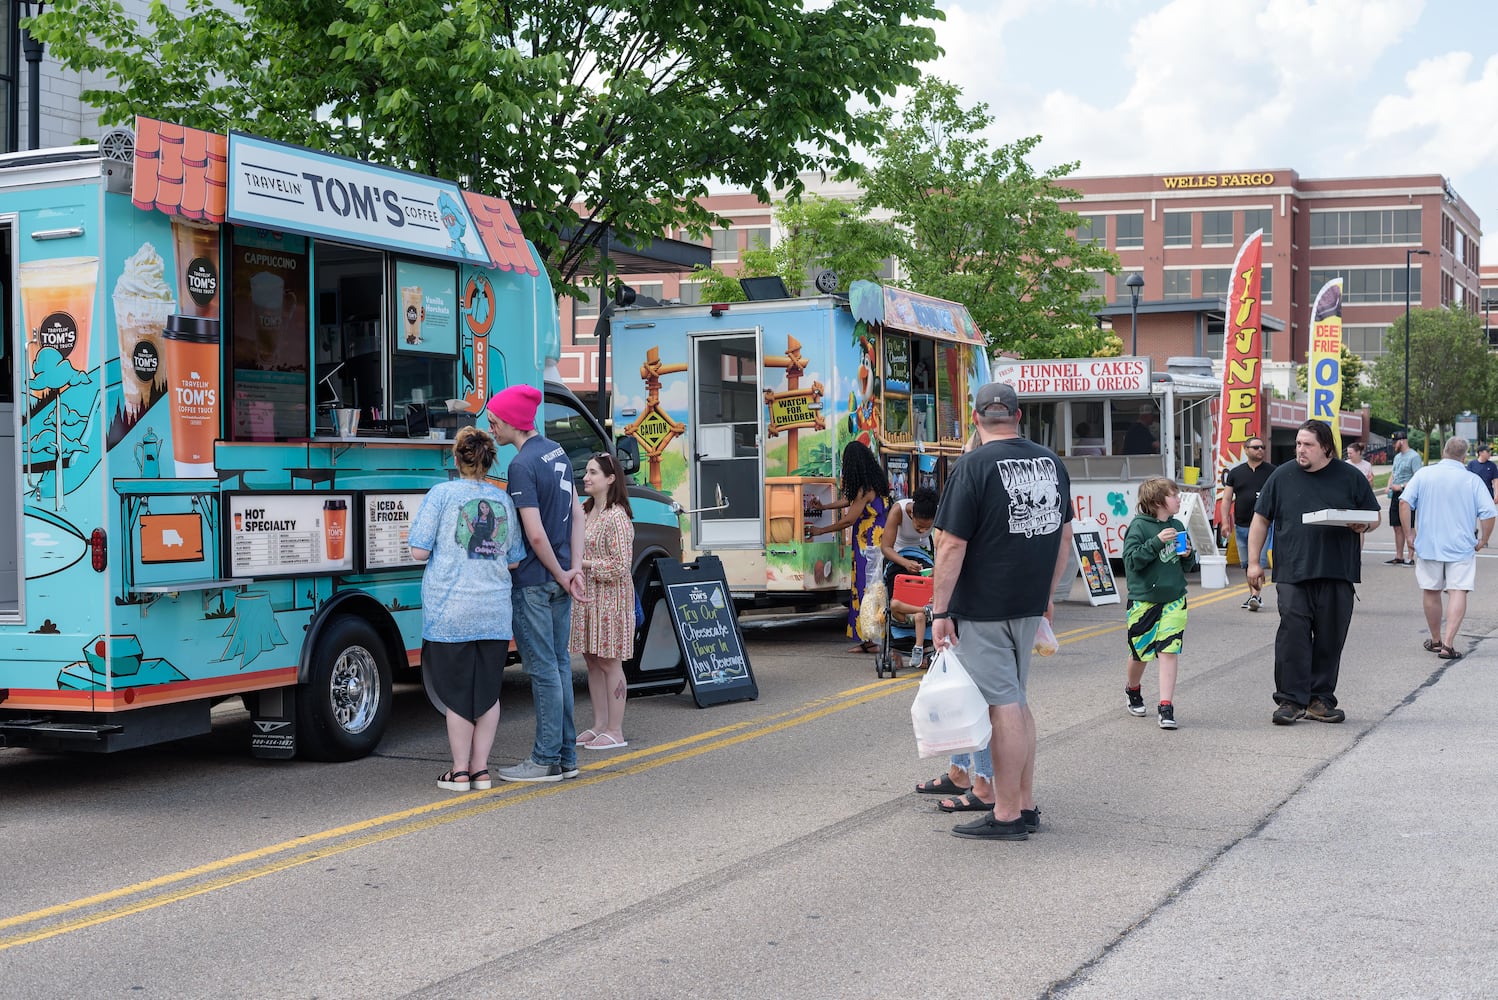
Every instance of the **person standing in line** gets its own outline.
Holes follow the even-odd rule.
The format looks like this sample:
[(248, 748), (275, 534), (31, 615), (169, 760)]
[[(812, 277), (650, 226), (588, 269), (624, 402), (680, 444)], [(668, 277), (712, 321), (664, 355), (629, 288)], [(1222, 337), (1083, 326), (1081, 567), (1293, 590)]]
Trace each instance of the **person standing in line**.
[(1347, 445), (1347, 462), (1362, 472), (1372, 487), (1374, 479), (1374, 473), (1372, 465), (1364, 458), (1364, 446), (1359, 442), (1354, 441)]
[[(1265, 483), (1275, 468), (1274, 464), (1266, 460), (1267, 451), (1264, 440), (1256, 435), (1247, 441), (1245, 447), (1245, 460), (1228, 471), (1224, 480), (1225, 508), (1231, 510), (1234, 523), (1235, 537), (1241, 568), (1248, 569), (1248, 538), (1253, 519), (1254, 506)], [(1256, 612), (1262, 607), (1262, 588), (1250, 585), (1251, 591), (1240, 608)], [(1272, 531), (1261, 555), (1261, 567), (1268, 568), (1268, 551), (1274, 547)]]
[(1391, 435), (1395, 452), (1389, 486), (1390, 507), (1389, 512), (1389, 523), (1394, 530), (1395, 544), (1394, 558), (1387, 560), (1387, 564), (1412, 566), (1414, 562), (1413, 546), (1406, 548), (1407, 538), (1406, 524), (1402, 520), (1400, 497), (1407, 484), (1423, 463), (1419, 455), (1411, 449), (1406, 431), (1398, 430)]
[[(841, 456), (840, 500), (820, 508), (827, 510), (845, 509), (845, 515), (831, 525), (810, 529), (809, 536), (834, 533), (853, 527), (853, 557), (854, 579), (847, 629), (848, 637), (859, 639), (858, 620), (862, 599), (870, 582), (869, 567), (870, 556), (881, 548), (883, 530), (891, 502), (888, 478), (868, 445), (856, 440), (848, 443)], [(879, 647), (877, 642), (863, 640), (848, 652), (876, 653)]]
[(1498, 499), (1498, 463), (1492, 462), (1490, 449), (1487, 444), (1481, 444), (1477, 450), (1477, 458), (1467, 463), (1466, 468), (1483, 480), (1492, 498)]
[(493, 787), (487, 764), (500, 716), (501, 680), (512, 632), (510, 564), (517, 564), (526, 554), (513, 501), (485, 478), (497, 455), (494, 441), (484, 432), (468, 426), (460, 430), (451, 449), (460, 478), (438, 484), (426, 494), (410, 525), (409, 542), (413, 558), (426, 564), (422, 579), (422, 668), (444, 710), (453, 767), (437, 781), (439, 788), (452, 791), (484, 790)]
[(1272, 525), (1276, 536), (1276, 590), (1280, 621), (1275, 643), (1275, 710), (1270, 720), (1277, 725), (1289, 725), (1302, 718), (1329, 723), (1344, 722), (1345, 712), (1337, 706), (1336, 692), (1342, 652), (1353, 613), (1354, 585), (1360, 582), (1360, 537), (1372, 524), (1303, 523), (1304, 514), (1327, 509), (1379, 511), (1378, 501), (1364, 476), (1345, 462), (1335, 460), (1335, 443), (1329, 424), (1309, 419), (1296, 431), (1295, 462), (1279, 466), (1266, 483), (1258, 501), (1249, 538), (1249, 582), (1262, 584), (1264, 571), (1258, 560)]
[(587, 665), (589, 692), (594, 718), (593, 727), (577, 735), (575, 744), (591, 750), (621, 749), (628, 746), (621, 731), (627, 693), (622, 661), (633, 654), (634, 628), (634, 587), (631, 575), (634, 531), (626, 481), (613, 455), (601, 451), (590, 458), (583, 479), (586, 520), (582, 567), (585, 589), (581, 613), (573, 615), (570, 650), (582, 654)]
[(542, 393), (529, 385), (514, 385), (495, 394), (486, 405), (496, 441), (518, 448), (508, 470), (509, 494), (518, 510), (527, 552), (514, 572), (512, 599), (517, 646), (531, 683), (536, 717), (535, 741), (529, 756), (518, 764), (498, 770), (499, 778), (513, 782), (553, 782), (578, 776), (571, 659), (567, 647), (571, 626), (572, 600), (584, 597), (586, 583), (572, 556), (583, 551), (584, 516), (573, 487), (571, 462), (563, 448), (535, 431), (535, 419)]
[[(1453, 646), (1466, 612), (1468, 595), (1475, 587), (1476, 553), (1487, 547), (1497, 515), (1490, 487), (1464, 465), (1469, 442), (1454, 436), (1445, 442), (1440, 461), (1415, 473), (1401, 496), (1402, 516), (1419, 511), (1418, 531), (1414, 517), (1407, 518), (1409, 543), (1416, 554), (1415, 576), (1423, 594), (1423, 607), (1430, 635), (1423, 647), (1447, 661), (1462, 658)], [(1442, 632), (1442, 592), (1446, 593), (1445, 626)]]
[[(1147, 713), (1141, 689), (1144, 671), (1149, 661), (1158, 661), (1159, 701), (1157, 711), (1159, 729), (1173, 730), (1179, 727), (1174, 714), (1173, 696), (1187, 621), (1186, 573), (1196, 561), (1184, 525), (1176, 518), (1182, 502), (1178, 487), (1171, 479), (1155, 478), (1141, 484), (1138, 494), (1138, 514), (1128, 525), (1122, 549), (1128, 591), (1126, 614), (1129, 657), (1126, 667), (1126, 706), (1131, 715), (1142, 717)], [(1177, 541), (1185, 545), (1184, 553)]]
[(992, 382), (976, 391), (974, 416), (981, 445), (961, 457), (952, 468), (935, 523), (938, 531), (932, 629), (935, 648), (953, 647), (987, 701), (993, 729), (989, 747), (993, 765), (995, 808), (977, 820), (953, 828), (955, 837), (1022, 841), (1040, 824), (1033, 786), (1037, 741), (1035, 723), (1025, 691), (1038, 623), (1052, 614), (1051, 596), (1067, 568), (1073, 517), (1069, 476), (1060, 459), (1049, 449), (1019, 436), (1020, 409), (1014, 387)]

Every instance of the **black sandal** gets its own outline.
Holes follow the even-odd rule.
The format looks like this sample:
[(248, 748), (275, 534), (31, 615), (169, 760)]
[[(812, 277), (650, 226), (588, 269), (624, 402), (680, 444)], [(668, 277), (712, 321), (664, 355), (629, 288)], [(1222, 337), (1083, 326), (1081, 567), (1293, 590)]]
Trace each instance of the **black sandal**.
[(470, 779), (471, 787), (476, 790), (487, 790), (491, 789), (493, 785), (489, 770), (485, 769), (472, 774)]
[(470, 790), (470, 776), (468, 771), (450, 771), (440, 776), (437, 782), (438, 787), (445, 790), (465, 792)]
[(920, 794), (935, 794), (951, 796), (964, 794), (971, 789), (954, 783), (949, 774), (943, 774), (938, 778), (932, 779), (915, 785), (916, 792)]
[(1452, 646), (1442, 643), (1438, 645), (1437, 656), (1441, 659), (1451, 661), (1460, 660), (1464, 654), (1455, 650)]
[(995, 806), (995, 802), (985, 802), (974, 793), (969, 792), (953, 799), (946, 799), (937, 804), (939, 810), (948, 813), (978, 811), (992, 811)]

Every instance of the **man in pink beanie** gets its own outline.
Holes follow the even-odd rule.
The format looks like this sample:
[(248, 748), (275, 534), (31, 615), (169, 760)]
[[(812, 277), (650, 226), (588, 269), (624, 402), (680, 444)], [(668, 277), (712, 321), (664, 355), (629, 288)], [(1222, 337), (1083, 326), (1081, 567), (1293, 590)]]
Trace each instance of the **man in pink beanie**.
[(527, 760), (497, 771), (499, 778), (514, 782), (554, 782), (578, 776), (571, 659), (568, 651), (573, 597), (583, 597), (584, 585), (580, 569), (574, 567), (573, 553), (583, 553), (583, 512), (574, 488), (571, 463), (563, 448), (536, 432), (536, 416), (542, 393), (530, 385), (514, 385), (497, 392), (486, 404), (495, 441), (517, 447), (508, 471), (508, 488), (519, 514), (526, 544), (526, 556), (511, 573), (514, 633), (524, 667), (531, 680), (536, 720), (535, 742)]

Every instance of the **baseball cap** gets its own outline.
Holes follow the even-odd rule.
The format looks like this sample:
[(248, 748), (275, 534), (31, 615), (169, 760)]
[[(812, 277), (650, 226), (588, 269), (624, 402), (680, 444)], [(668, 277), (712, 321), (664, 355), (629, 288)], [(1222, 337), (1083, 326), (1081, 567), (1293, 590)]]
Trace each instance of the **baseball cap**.
[(1408, 436), (1407, 432), (1400, 430), (1395, 430), (1390, 436), (1390, 440), (1407, 440)]
[(1002, 383), (987, 383), (980, 388), (975, 397), (975, 411), (981, 415), (991, 417), (1013, 416), (1018, 410), (1018, 400), (1016, 391), (1012, 386)]

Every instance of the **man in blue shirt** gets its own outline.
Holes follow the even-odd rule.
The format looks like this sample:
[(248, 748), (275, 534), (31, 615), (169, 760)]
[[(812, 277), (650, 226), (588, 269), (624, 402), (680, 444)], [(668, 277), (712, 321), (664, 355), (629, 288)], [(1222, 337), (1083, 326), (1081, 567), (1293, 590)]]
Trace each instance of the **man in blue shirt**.
[(1477, 458), (1468, 462), (1466, 468), (1483, 480), (1492, 496), (1498, 498), (1498, 466), (1491, 459), (1489, 445), (1483, 444), (1477, 448)]
[(539, 389), (517, 384), (499, 392), (486, 404), (495, 441), (518, 448), (508, 468), (508, 488), (519, 515), (526, 545), (526, 556), (511, 574), (515, 637), (524, 667), (531, 680), (536, 720), (536, 737), (530, 757), (518, 764), (498, 771), (499, 778), (514, 782), (553, 782), (578, 776), (571, 659), (568, 649), (573, 599), (584, 597), (584, 584), (579, 565), (584, 546), (583, 513), (574, 488), (571, 463), (564, 449), (535, 431), (535, 416), (542, 398)]
[[(1417, 556), (1416, 578), (1423, 592), (1423, 604), (1430, 635), (1423, 648), (1449, 661), (1463, 656), (1453, 648), (1475, 583), (1476, 553), (1486, 547), (1498, 514), (1489, 489), (1463, 465), (1468, 446), (1467, 440), (1453, 436), (1445, 442), (1441, 461), (1414, 474), (1401, 497), (1402, 514), (1419, 511), (1419, 532), (1410, 518), (1408, 536)], [(1444, 634), (1441, 628), (1443, 591), (1447, 595)]]
[(1395, 454), (1389, 486), (1390, 507), (1389, 512), (1389, 522), (1394, 531), (1395, 543), (1394, 558), (1388, 560), (1388, 564), (1414, 566), (1414, 551), (1411, 543), (1406, 554), (1407, 533), (1406, 528), (1413, 528), (1413, 521), (1402, 520), (1403, 514), (1401, 510), (1400, 497), (1407, 484), (1423, 463), (1419, 455), (1410, 448), (1407, 433), (1401, 429), (1391, 435)]

